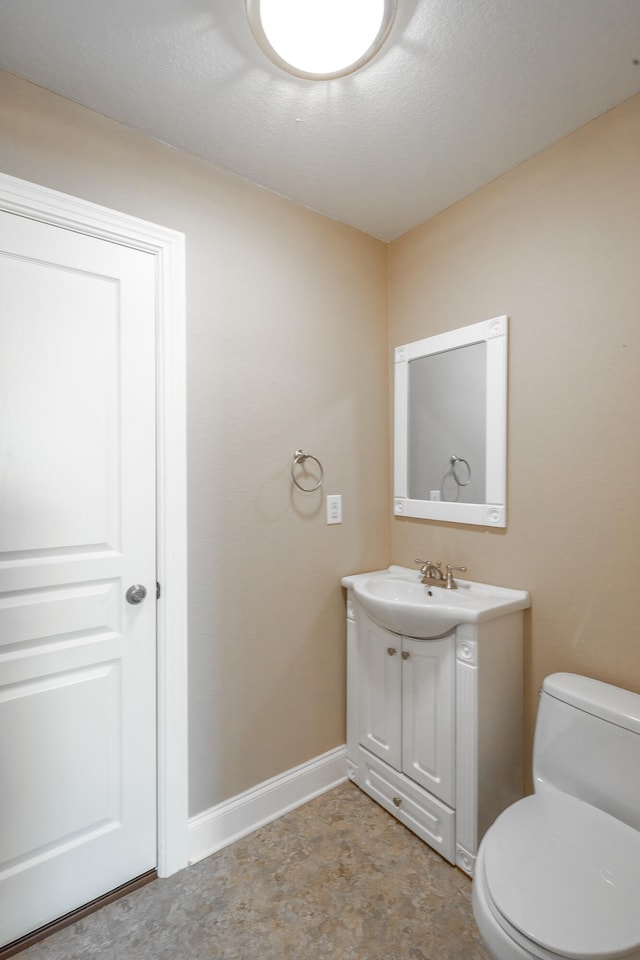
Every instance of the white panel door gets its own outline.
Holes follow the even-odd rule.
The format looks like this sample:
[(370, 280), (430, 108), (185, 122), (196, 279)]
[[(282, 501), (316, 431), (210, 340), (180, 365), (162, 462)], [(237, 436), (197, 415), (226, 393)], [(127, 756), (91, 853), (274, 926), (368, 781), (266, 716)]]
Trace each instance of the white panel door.
[[(18, 216), (0, 212), (0, 943), (11, 942), (156, 866), (155, 661), (155, 259), (151, 254)], [(134, 583), (146, 587), (147, 599), (135, 606), (124, 601), (127, 588)]]
[(402, 638), (380, 627), (359, 610), (358, 615), (358, 655), (361, 675), (359, 707), (360, 711), (359, 728), (360, 743), (378, 757), (400, 770), (401, 756), (401, 657)]
[(437, 640), (421, 641), (403, 638), (402, 680), (403, 708), (402, 771), (444, 802), (453, 807), (455, 799), (455, 665), (454, 636)]

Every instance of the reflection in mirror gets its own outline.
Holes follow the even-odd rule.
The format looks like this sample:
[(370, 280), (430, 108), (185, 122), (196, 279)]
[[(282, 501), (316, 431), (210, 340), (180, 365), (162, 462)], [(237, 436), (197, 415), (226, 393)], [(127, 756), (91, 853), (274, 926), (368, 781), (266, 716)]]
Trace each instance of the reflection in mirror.
[(482, 342), (417, 358), (408, 362), (408, 495), (410, 499), (474, 503), (485, 503), (486, 437), (486, 343)]
[(396, 351), (395, 468), (395, 514), (492, 526), (506, 526), (505, 483), (506, 455), (506, 361), (507, 317), (498, 318), (399, 347)]

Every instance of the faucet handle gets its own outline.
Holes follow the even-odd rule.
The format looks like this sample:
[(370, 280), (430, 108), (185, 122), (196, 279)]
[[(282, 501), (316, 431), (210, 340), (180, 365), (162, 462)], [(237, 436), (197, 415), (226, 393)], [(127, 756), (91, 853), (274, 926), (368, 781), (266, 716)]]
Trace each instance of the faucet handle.
[(466, 572), (467, 568), (464, 566), (455, 566), (451, 564), (447, 564), (446, 584), (445, 585), (447, 589), (457, 589), (457, 585), (453, 577), (453, 571)]
[(424, 576), (430, 575), (435, 579), (444, 579), (444, 575), (441, 570), (442, 561), (438, 560), (435, 564), (431, 561), (425, 561), (420, 559), (416, 559), (415, 562), (421, 565), (421, 574)]

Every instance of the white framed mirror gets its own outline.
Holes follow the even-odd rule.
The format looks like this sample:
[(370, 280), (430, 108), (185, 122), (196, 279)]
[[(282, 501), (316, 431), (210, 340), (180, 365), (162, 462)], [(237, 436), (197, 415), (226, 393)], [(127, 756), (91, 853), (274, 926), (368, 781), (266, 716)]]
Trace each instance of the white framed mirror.
[(496, 527), (506, 527), (507, 316), (501, 316), (398, 347), (395, 351), (394, 515)]

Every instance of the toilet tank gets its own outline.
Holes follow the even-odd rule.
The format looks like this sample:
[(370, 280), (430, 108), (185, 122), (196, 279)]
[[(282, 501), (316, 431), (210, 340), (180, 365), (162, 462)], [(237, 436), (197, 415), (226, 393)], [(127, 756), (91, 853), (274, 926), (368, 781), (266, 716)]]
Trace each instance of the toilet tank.
[(590, 678), (568, 673), (558, 673), (545, 678), (541, 692), (534, 740), (533, 763), (534, 788), (536, 792), (554, 788), (579, 798), (607, 812), (640, 831), (640, 695)]

